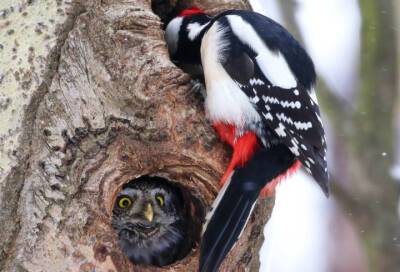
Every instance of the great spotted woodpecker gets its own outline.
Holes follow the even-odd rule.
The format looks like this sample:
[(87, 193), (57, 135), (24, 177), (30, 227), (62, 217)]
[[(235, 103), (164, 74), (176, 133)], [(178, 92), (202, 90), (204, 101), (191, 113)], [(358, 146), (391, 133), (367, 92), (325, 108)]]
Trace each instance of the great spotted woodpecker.
[(166, 29), (166, 38), (171, 59), (182, 68), (192, 67), (191, 71), (201, 71), (204, 75), (206, 90), (205, 108), (207, 116), (222, 140), (231, 145), (233, 149), (232, 159), (221, 181), (222, 188), (206, 220), (201, 246), (200, 271), (215, 271), (235, 242), (243, 229), (259, 194), (267, 195), (272, 193), (277, 182), (287, 174), (296, 170), (301, 166), (316, 180), (326, 195), (328, 195), (328, 175), (326, 157), (326, 142), (317, 100), (313, 86), (316, 78), (313, 62), (303, 48), (281, 25), (262, 15), (251, 11), (232, 10), (223, 12), (213, 18), (196, 8), (184, 11), (170, 22)]

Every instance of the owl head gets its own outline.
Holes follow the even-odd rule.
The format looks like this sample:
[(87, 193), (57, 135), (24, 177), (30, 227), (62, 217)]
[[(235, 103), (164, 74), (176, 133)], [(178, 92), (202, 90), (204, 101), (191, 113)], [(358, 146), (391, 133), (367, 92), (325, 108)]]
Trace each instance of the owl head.
[(141, 264), (163, 266), (171, 263), (183, 257), (185, 253), (186, 223), (186, 217), (183, 198), (179, 189), (166, 182), (161, 178), (144, 176), (138, 179), (125, 185), (118, 194), (114, 205), (112, 220), (112, 225), (117, 232), (119, 237), (119, 243), (124, 254), (133, 262), (137, 264)]

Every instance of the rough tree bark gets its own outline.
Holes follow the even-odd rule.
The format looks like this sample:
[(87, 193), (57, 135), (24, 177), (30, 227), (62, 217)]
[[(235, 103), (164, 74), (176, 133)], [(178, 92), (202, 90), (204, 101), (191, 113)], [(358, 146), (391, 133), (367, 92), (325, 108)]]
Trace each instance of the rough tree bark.
[[(194, 229), (198, 230), (205, 212), (217, 193), (219, 179), (227, 163), (229, 150), (219, 142), (204, 115), (201, 97), (191, 93), (190, 77), (172, 64), (168, 57), (161, 20), (153, 13), (150, 0), (36, 1), (6, 1), (0, 3), (0, 34), (1, 40), (0, 103), (2, 113), (0, 174), (0, 271), (114, 271), (196, 271), (198, 259), (198, 231), (193, 233), (197, 241), (187, 257), (168, 267), (158, 269), (133, 265), (123, 256), (116, 243), (116, 235), (110, 225), (110, 220), (114, 197), (123, 184), (144, 174), (165, 177), (183, 189), (187, 203), (191, 208)], [(254, 270), (258, 262), (258, 252), (262, 239), (262, 227), (270, 211), (269, 203), (263, 200), (257, 206), (248, 226), (239, 243), (224, 262), (222, 271), (235, 271)], [(247, 8), (246, 4), (239, 0), (197, 1), (203, 9), (214, 12), (229, 8)]]

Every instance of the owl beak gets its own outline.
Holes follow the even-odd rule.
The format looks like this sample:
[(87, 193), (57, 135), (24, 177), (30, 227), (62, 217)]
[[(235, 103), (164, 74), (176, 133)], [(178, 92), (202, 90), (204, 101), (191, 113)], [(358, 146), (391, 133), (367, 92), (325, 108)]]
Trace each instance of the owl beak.
[(144, 212), (144, 217), (151, 223), (153, 220), (154, 214), (152, 206), (150, 203), (148, 203)]

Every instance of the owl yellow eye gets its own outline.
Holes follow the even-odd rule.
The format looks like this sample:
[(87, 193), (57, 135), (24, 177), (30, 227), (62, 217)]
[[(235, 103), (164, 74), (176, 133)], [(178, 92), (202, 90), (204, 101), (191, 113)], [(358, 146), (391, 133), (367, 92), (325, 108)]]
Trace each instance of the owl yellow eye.
[(129, 208), (132, 204), (132, 202), (131, 198), (127, 197), (128, 196), (125, 196), (121, 197), (118, 201), (118, 206), (123, 209)]
[(164, 202), (164, 197), (161, 195), (157, 195), (156, 198), (157, 201), (160, 206), (163, 207), (165, 203)]

